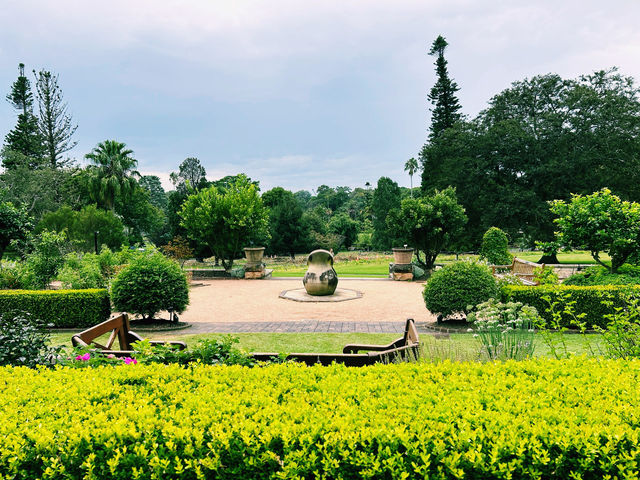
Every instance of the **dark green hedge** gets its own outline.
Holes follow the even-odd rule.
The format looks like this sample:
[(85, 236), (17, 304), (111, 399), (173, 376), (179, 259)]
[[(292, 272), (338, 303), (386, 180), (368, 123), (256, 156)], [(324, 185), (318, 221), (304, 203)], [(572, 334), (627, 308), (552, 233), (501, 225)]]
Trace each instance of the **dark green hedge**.
[(56, 327), (88, 327), (106, 320), (110, 314), (110, 299), (106, 289), (87, 289), (85, 290), (14, 290), (0, 291), (0, 312), (25, 311), (48, 324), (52, 324)]
[[(616, 307), (623, 307), (625, 303), (624, 298), (630, 294), (640, 295), (640, 286), (619, 285), (591, 286), (542, 285), (534, 287), (524, 286), (504, 286), (502, 301), (515, 301), (535, 307), (543, 318), (549, 322), (552, 318), (551, 313), (547, 311), (550, 306), (550, 302), (542, 298), (548, 296), (551, 302), (559, 302), (558, 310), (562, 311), (567, 303), (575, 301), (573, 308), (576, 315), (583, 313), (587, 314), (582, 320), (590, 330), (595, 325), (605, 327), (607, 322), (603, 315), (614, 313)], [(563, 315), (563, 326), (572, 327), (577, 327), (571, 316)], [(608, 299), (613, 302), (613, 306), (606, 306), (601, 302)]]

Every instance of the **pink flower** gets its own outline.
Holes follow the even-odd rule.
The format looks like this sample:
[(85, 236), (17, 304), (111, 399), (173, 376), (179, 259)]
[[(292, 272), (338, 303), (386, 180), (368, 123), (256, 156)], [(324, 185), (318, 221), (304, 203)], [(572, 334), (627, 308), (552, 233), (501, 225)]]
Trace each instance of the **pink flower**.
[(124, 360), (125, 364), (129, 365), (132, 364), (137, 364), (137, 360), (135, 358), (125, 357)]
[(91, 358), (90, 353), (86, 353), (83, 355), (78, 355), (76, 358), (76, 360), (83, 361), (87, 361)]
[(106, 356), (106, 358), (111, 359), (115, 358), (117, 357), (113, 354), (110, 354)]

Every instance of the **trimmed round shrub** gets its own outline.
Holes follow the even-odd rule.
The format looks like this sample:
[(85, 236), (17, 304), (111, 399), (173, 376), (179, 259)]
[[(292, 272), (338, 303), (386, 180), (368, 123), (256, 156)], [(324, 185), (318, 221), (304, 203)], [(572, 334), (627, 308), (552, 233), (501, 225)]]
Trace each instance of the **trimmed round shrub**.
[(113, 303), (117, 310), (141, 315), (145, 318), (152, 318), (157, 312), (165, 310), (182, 313), (189, 302), (188, 286), (186, 276), (177, 263), (159, 253), (153, 253), (136, 259), (122, 269), (114, 278), (111, 289)]
[(474, 262), (456, 262), (435, 271), (424, 287), (423, 295), (427, 309), (443, 318), (455, 313), (468, 313), (471, 308), (492, 298), (498, 298), (499, 292), (497, 283), (488, 267)]
[(505, 232), (496, 227), (491, 227), (484, 234), (480, 252), (480, 258), (494, 265), (504, 265), (511, 264), (512, 260), (512, 256), (508, 251), (508, 238)]

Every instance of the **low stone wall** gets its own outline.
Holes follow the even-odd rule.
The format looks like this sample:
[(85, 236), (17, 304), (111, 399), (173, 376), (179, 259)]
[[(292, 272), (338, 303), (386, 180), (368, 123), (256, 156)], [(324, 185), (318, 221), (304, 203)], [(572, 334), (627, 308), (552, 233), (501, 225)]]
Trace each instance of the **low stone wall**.
[(222, 269), (188, 269), (187, 272), (191, 274), (193, 279), (200, 279), (223, 278), (232, 278), (231, 274)]

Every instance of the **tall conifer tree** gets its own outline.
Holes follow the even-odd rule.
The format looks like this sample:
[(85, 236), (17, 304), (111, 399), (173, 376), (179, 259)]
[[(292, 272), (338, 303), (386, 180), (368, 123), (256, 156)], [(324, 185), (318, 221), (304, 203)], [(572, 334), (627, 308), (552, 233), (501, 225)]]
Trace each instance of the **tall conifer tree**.
[(61, 155), (75, 147), (77, 142), (70, 140), (78, 127), (73, 125), (71, 117), (67, 111), (67, 105), (63, 100), (62, 91), (58, 84), (58, 76), (44, 69), (37, 73), (33, 71), (36, 81), (36, 90), (38, 102), (38, 125), (43, 144), (44, 151), (47, 161), (52, 168), (56, 168), (62, 164)]
[(453, 126), (462, 119), (462, 114), (458, 111), (462, 108), (456, 95), (460, 87), (450, 78), (444, 53), (448, 43), (443, 36), (439, 35), (432, 44), (429, 55), (436, 56), (435, 66), (437, 79), (428, 96), (429, 100), (433, 106), (431, 110), (432, 115), (428, 135), (428, 142), (423, 148), (419, 155), (422, 166), (422, 191), (428, 191), (432, 185), (430, 179), (434, 166), (429, 164), (429, 159), (426, 154), (428, 145), (441, 135), (444, 131)]
[[(19, 112), (18, 117), (18, 121), (15, 128), (9, 132), (5, 138), (5, 146), (6, 150), (19, 153), (25, 157), (30, 167), (34, 167), (38, 165), (42, 159), (43, 149), (42, 138), (39, 132), (37, 119), (33, 114), (33, 96), (30, 83), (28, 79), (24, 74), (24, 64), (19, 63), (19, 77), (13, 84), (10, 92), (6, 97), (8, 102)], [(3, 166), (6, 168), (13, 168), (17, 166), (9, 160), (23, 157), (5, 154), (3, 157)]]
[(448, 63), (444, 57), (444, 53), (448, 43), (440, 34), (433, 43), (428, 55), (436, 56), (436, 63), (435, 61), (437, 79), (428, 96), (429, 101), (433, 104), (431, 123), (429, 130), (429, 141), (441, 134), (445, 129), (449, 128), (462, 118), (459, 112), (461, 107), (455, 93), (460, 90), (458, 86), (449, 76), (447, 68)]

